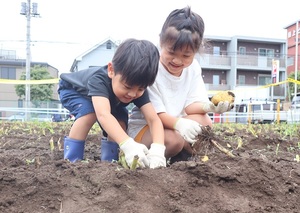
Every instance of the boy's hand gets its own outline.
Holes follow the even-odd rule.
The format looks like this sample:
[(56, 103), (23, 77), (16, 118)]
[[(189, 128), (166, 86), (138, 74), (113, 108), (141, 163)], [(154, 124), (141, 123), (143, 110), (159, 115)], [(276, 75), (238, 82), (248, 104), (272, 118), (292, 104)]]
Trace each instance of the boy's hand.
[(146, 156), (149, 152), (149, 151), (145, 145), (136, 142), (131, 138), (130, 138), (120, 145), (120, 149), (124, 152), (125, 156), (125, 159), (129, 167), (130, 167), (133, 161), (135, 155), (138, 155), (139, 157), (139, 161), (138, 159), (139, 165), (139, 166), (144, 167), (149, 167), (149, 161), (147, 157)]
[(203, 110), (206, 112), (211, 112), (219, 114), (221, 114), (225, 112), (229, 111), (233, 108), (233, 104), (228, 102), (229, 101), (220, 101), (216, 107), (212, 102), (208, 102), (203, 104)]
[(174, 129), (178, 131), (183, 138), (188, 142), (192, 144), (197, 141), (196, 137), (201, 133), (202, 129), (201, 130), (201, 125), (197, 122), (192, 120), (183, 118), (179, 118), (176, 123), (174, 127)]
[(147, 158), (149, 159), (150, 164), (150, 168), (154, 169), (160, 167), (166, 167), (166, 163), (165, 152), (166, 147), (164, 145), (156, 143), (152, 143), (150, 148), (149, 150), (149, 154), (147, 154)]

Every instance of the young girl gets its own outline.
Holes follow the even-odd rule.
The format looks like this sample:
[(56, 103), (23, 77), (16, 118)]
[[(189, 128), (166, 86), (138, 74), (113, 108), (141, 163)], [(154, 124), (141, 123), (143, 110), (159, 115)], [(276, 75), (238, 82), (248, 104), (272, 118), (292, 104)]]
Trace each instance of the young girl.
[[(195, 53), (200, 52), (200, 48), (203, 42), (204, 23), (201, 17), (197, 14), (191, 11), (191, 7), (187, 7), (172, 11), (167, 18), (162, 28), (160, 35), (160, 61), (158, 73), (154, 84), (148, 88), (149, 96), (152, 103), (164, 126), (166, 152), (165, 153), (166, 158), (171, 158), (171, 162), (179, 160), (187, 160), (192, 154), (191, 144), (196, 142), (198, 134), (201, 133), (201, 125), (207, 125), (212, 126), (212, 122), (207, 114), (208, 112), (223, 113), (231, 109), (231, 104), (228, 102), (220, 102), (218, 106), (214, 106), (209, 100), (202, 77), (200, 64), (194, 59)], [(148, 125), (145, 123), (144, 116), (138, 109), (134, 108), (131, 116), (129, 120), (128, 134), (137, 141), (142, 143), (149, 147), (151, 143), (151, 136)]]

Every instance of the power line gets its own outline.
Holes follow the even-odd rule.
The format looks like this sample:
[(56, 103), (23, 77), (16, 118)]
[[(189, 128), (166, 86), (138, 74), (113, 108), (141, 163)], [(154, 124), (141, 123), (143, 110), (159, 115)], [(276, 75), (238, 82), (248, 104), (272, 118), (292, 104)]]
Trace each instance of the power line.
[[(75, 42), (59, 41), (55, 41), (39, 40), (32, 40), (29, 42), (36, 43), (49, 43), (54, 44), (52, 43), (63, 44), (74, 44), (78, 45), (76, 44), (81, 45), (90, 45), (90, 43), (85, 43)], [(24, 40), (0, 40), (0, 42), (15, 42), (24, 43), (28, 41)]]

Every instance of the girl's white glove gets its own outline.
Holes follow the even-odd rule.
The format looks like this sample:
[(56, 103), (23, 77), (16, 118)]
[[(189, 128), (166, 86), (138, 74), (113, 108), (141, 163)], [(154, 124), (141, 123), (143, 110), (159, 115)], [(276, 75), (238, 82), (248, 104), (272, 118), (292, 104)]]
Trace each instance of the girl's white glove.
[(225, 112), (230, 111), (232, 108), (232, 104), (227, 101), (220, 101), (216, 107), (212, 102), (207, 102), (203, 104), (203, 110), (206, 112), (211, 112), (219, 114), (221, 114)]
[(166, 163), (165, 152), (166, 147), (164, 145), (156, 143), (152, 143), (148, 153), (147, 156), (150, 164), (150, 168), (154, 169), (160, 167), (166, 167)]
[(124, 142), (121, 143), (120, 148), (124, 153), (126, 162), (129, 167), (131, 166), (135, 155), (138, 155), (139, 159), (138, 160), (139, 166), (144, 167), (149, 167), (149, 161), (147, 157), (146, 156), (149, 152), (148, 148), (143, 144), (135, 142), (131, 137)]
[(179, 118), (175, 124), (174, 129), (178, 131), (183, 138), (188, 142), (192, 144), (196, 142), (197, 141), (196, 137), (202, 132), (201, 126), (198, 122), (188, 119), (183, 118)]

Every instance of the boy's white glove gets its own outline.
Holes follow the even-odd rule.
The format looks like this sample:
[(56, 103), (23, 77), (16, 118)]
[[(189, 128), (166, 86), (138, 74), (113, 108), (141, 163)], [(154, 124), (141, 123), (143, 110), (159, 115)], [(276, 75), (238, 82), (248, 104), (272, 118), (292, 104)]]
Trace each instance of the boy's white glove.
[(192, 144), (196, 142), (197, 141), (196, 137), (202, 132), (201, 125), (197, 122), (193, 120), (183, 118), (179, 118), (175, 124), (174, 129), (178, 131), (183, 138), (188, 142)]
[(227, 101), (220, 101), (216, 107), (212, 102), (209, 102), (203, 103), (203, 110), (206, 112), (211, 112), (219, 114), (221, 114), (225, 112), (230, 111), (232, 108), (232, 104)]
[(147, 157), (146, 156), (149, 152), (148, 148), (143, 144), (135, 142), (132, 138), (130, 138), (128, 139), (120, 145), (120, 149), (124, 152), (126, 162), (129, 167), (131, 166), (135, 155), (137, 155), (139, 156), (138, 163), (139, 161), (139, 166), (144, 167), (149, 167), (149, 161)]
[(164, 145), (156, 143), (152, 143), (150, 148), (149, 150), (149, 154), (147, 156), (149, 160), (150, 164), (150, 168), (154, 169), (160, 167), (166, 167), (166, 163), (165, 152), (166, 147)]

